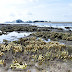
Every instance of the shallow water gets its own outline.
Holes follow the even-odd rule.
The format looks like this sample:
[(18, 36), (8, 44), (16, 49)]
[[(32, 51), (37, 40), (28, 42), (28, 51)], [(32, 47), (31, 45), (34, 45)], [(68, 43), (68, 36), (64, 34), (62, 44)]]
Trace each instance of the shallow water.
[(50, 42), (52, 40), (50, 39), (46, 40), (43, 41), (47, 42)]
[[(63, 28), (65, 30), (69, 30), (64, 27), (72, 27), (72, 23), (35, 23), (31, 25), (36, 25), (40, 27), (50, 27), (59, 28)], [(69, 29), (72, 30), (72, 28)]]
[(17, 38), (25, 37), (31, 34), (31, 32), (20, 32), (20, 33), (13, 31), (15, 32), (11, 32), (6, 35), (4, 35), (4, 34), (0, 36), (0, 43), (4, 42), (3, 41), (3, 39), (10, 41), (14, 41), (19, 39)]
[[(10, 24), (24, 24), (35, 25), (41, 27), (51, 27), (60, 28), (64, 28), (65, 30), (65, 27), (72, 27), (72, 23), (9, 23)], [(71, 29), (72, 31), (72, 28)], [(8, 24), (8, 23), (7, 23), (7, 24)]]
[(51, 27), (49, 26), (54, 27), (72, 27), (72, 23), (35, 23), (35, 25), (42, 26), (48, 26)]

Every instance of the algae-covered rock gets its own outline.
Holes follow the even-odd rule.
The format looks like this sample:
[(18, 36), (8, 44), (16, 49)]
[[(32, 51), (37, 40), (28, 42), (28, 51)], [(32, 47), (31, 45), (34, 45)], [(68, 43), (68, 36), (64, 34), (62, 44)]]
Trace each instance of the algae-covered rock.
[(4, 60), (0, 60), (0, 64), (4, 65), (2, 64), (4, 64)]
[(12, 69), (26, 69), (27, 68), (27, 64), (26, 63), (21, 65), (18, 63), (14, 63), (16, 64), (11, 64), (10, 67)]
[(3, 56), (4, 54), (4, 53), (0, 51), (0, 56)]
[(0, 44), (1, 50), (2, 51), (7, 51), (5, 50), (9, 51), (11, 47), (11, 45), (9, 43), (8, 45)]
[(69, 37), (68, 36), (66, 40), (68, 41), (72, 41), (72, 36)]
[(56, 32), (35, 32), (37, 33), (32, 33), (31, 36), (41, 37), (45, 39), (46, 40), (50, 39), (49, 38), (54, 41), (62, 40), (66, 40), (71, 41), (72, 39), (71, 35), (72, 37), (72, 33), (68, 33)]
[[(3, 44), (0, 44), (0, 51), (1, 49), (0, 54), (1, 57), (0, 58), (5, 59), (8, 64), (8, 61), (12, 62), (13, 64), (10, 65), (10, 68), (15, 69), (25, 69), (30, 66), (34, 66), (36, 62), (37, 64), (38, 62), (38, 65), (43, 67), (43, 64), (45, 64), (51, 61), (57, 60), (60, 61), (66, 61), (70, 60), (71, 62), (72, 58), (72, 53), (71, 49), (72, 51), (72, 46), (70, 46), (70, 47), (55, 41), (45, 42), (43, 39), (34, 37), (29, 37), (25, 38), (22, 38), (15, 42), (11, 42), (6, 44), (7, 43)], [(2, 64), (3, 64), (2, 60), (1, 63)]]
[(22, 46), (19, 44), (15, 44), (12, 42), (6, 45), (4, 44), (0, 44), (1, 50), (2, 51), (8, 51), (12, 48), (14, 52), (21, 52), (22, 50)]
[(14, 53), (15, 52), (21, 52), (22, 50), (22, 46), (20, 44), (13, 46)]
[(13, 69), (26, 69), (27, 68), (27, 64), (25, 63), (21, 64), (23, 63), (20, 64), (17, 60), (13, 60), (13, 64), (10, 65), (10, 68)]
[(41, 55), (39, 55), (38, 60), (40, 61), (44, 61), (44, 57)]
[(16, 60), (11, 61), (14, 63), (12, 64), (18, 63), (18, 61)]
[(50, 60), (51, 56), (51, 52), (46, 52), (45, 57), (46, 60)]

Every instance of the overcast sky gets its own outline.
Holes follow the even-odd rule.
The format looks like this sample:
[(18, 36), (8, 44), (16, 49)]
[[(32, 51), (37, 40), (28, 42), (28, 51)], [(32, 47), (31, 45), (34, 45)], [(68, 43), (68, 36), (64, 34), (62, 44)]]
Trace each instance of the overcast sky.
[(72, 21), (72, 0), (0, 0), (0, 22), (11, 21), (18, 19), (21, 19), (25, 21), (28, 20), (45, 20), (50, 21), (48, 20), (55, 21)]

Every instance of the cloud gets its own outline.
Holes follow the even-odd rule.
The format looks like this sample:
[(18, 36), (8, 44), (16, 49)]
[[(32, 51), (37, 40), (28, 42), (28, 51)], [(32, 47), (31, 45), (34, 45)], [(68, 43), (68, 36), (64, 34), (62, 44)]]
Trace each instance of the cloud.
[(10, 20), (19, 19), (27, 20), (30, 19), (28, 20), (34, 19), (32, 20), (38, 19), (45, 20), (43, 19), (48, 20), (58, 20), (56, 21), (60, 20), (64, 20), (68, 18), (68, 21), (70, 19), (71, 21), (71, 16), (69, 15), (72, 15), (72, 3), (69, 3), (68, 1), (68, 3), (64, 0), (0, 0), (0, 21)]
[(41, 5), (34, 6), (33, 8), (45, 8), (47, 6), (43, 4), (39, 4)]
[(0, 5), (4, 5), (13, 4), (25, 4), (26, 2), (26, 0), (0, 0)]
[(34, 2), (38, 2), (40, 0), (30, 0), (28, 1)]
[(0, 5), (6, 4), (4, 5), (11, 4), (25, 4), (31, 2), (37, 2), (39, 0), (0, 0)]

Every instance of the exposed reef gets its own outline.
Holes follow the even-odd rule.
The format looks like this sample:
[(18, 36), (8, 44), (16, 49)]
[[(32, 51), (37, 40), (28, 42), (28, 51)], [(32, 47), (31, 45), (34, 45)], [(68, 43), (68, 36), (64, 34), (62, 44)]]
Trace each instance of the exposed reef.
[(45, 67), (43, 67), (43, 65), (44, 63), (46, 67), (46, 63), (52, 61), (64, 61), (62, 62), (72, 61), (72, 48), (63, 44), (61, 44), (58, 42), (53, 42), (55, 41), (50, 42), (46, 42), (41, 39), (42, 38), (37, 39), (36, 37), (28, 37), (26, 38), (21, 38), (17, 41), (15, 41), (8, 43), (7, 42), (3, 44), (0, 44), (0, 58), (1, 62), (0, 64), (3, 64), (1, 65), (6, 66), (8, 63), (8, 67), (7, 67), (8, 69), (17, 70), (23, 70), (27, 71), (27, 68), (28, 70), (30, 66), (36, 66), (36, 64), (40, 65), (41, 67), (38, 69), (45, 69)]
[(49, 38), (54, 41), (63, 40), (72, 41), (72, 33), (68, 33), (58, 32), (38, 32), (30, 34), (30, 36), (34, 36), (44, 38), (46, 40), (50, 39)]
[(29, 26), (27, 26), (23, 25), (25, 26), (19, 25), (9, 25), (7, 26), (1, 27), (0, 30), (3, 31), (7, 32), (20, 31), (32, 32), (41, 31), (51, 31), (49, 30), (53, 28), (47, 27), (43, 27), (31, 26), (33, 25)]

